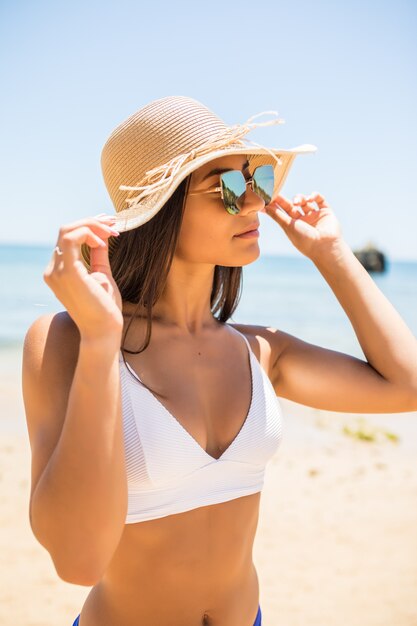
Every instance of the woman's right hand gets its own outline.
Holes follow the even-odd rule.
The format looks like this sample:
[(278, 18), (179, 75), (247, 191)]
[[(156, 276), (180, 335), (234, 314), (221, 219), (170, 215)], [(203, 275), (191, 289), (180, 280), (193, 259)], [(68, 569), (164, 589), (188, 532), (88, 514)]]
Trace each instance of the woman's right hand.
[[(60, 228), (57, 244), (64, 254), (60, 255), (55, 251), (43, 274), (44, 280), (64, 306), (80, 331), (81, 339), (104, 339), (113, 340), (119, 345), (123, 327), (122, 302), (121, 295), (112, 275), (108, 255), (108, 237), (119, 234), (111, 226), (115, 219), (110, 216), (97, 216), (82, 219), (65, 225)], [(82, 261), (80, 247), (83, 242), (90, 246), (90, 258), (91, 272), (89, 272)]]

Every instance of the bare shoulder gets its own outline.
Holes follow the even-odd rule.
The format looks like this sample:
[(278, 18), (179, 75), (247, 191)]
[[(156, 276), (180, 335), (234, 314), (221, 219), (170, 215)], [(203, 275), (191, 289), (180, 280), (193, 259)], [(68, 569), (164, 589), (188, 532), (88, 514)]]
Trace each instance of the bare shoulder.
[(56, 313), (52, 313), (43, 315), (33, 321), (26, 333), (23, 346), (23, 366), (32, 370), (41, 367), (45, 368), (52, 374), (58, 364), (61, 371), (74, 364), (78, 357), (80, 337), (78, 328), (66, 310)]
[(272, 382), (276, 371), (274, 367), (285, 345), (288, 335), (274, 327), (268, 326), (241, 324), (229, 324), (243, 334), (248, 340), (252, 349), (261, 365), (264, 368)]
[(78, 356), (80, 337), (78, 328), (66, 311), (52, 314), (46, 314), (33, 321), (25, 334), (22, 358), (22, 389), (26, 419), (32, 455), (32, 485), (31, 494), (59, 438), (66, 414), (66, 407)]

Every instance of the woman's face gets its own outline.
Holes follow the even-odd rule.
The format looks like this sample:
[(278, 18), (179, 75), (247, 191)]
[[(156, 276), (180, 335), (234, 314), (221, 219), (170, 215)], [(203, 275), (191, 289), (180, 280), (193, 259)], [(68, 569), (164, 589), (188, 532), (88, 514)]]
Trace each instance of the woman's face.
[[(201, 193), (187, 196), (184, 210), (184, 214), (175, 256), (185, 261), (235, 267), (246, 265), (256, 260), (260, 253), (258, 237), (243, 238), (235, 236), (249, 228), (256, 229), (260, 223), (258, 213), (265, 205), (264, 200), (252, 191), (248, 184), (238, 215), (232, 215), (227, 212), (223, 203), (220, 192), (207, 194)], [(207, 191), (220, 186), (220, 173), (209, 176), (213, 169), (221, 168), (241, 170), (248, 181), (249, 175), (248, 164), (246, 155), (234, 155), (219, 158), (211, 161), (192, 173), (188, 192)]]

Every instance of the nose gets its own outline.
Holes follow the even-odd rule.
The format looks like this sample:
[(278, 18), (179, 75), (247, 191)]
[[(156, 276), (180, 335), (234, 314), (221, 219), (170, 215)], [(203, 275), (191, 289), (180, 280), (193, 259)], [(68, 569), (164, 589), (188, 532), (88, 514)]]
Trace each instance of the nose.
[(238, 200), (237, 205), (241, 212), (262, 211), (265, 206), (265, 202), (263, 198), (252, 190), (252, 182), (248, 182), (246, 188), (246, 192), (242, 194)]

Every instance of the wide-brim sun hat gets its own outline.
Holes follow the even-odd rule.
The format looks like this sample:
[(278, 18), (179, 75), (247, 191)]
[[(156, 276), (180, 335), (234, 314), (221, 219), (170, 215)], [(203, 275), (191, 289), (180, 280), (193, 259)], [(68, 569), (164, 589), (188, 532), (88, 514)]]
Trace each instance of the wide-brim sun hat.
[[(287, 177), (296, 155), (316, 152), (317, 147), (311, 144), (304, 144), (288, 149), (266, 147), (242, 137), (255, 127), (285, 123), (275, 111), (265, 111), (251, 117), (243, 124), (228, 125), (203, 104), (193, 98), (184, 96), (169, 96), (152, 101), (127, 118), (113, 130), (102, 149), (101, 160), (102, 173), (106, 187), (116, 211), (114, 228), (120, 232), (132, 230), (146, 223), (156, 215), (184, 179), (195, 170), (210, 161), (226, 155), (247, 155), (250, 175), (260, 165), (270, 164), (274, 166), (274, 185), (273, 198), (280, 191)], [(255, 118), (266, 114), (274, 115), (275, 119), (262, 122), (251, 122)], [(89, 248), (83, 243), (81, 252), (89, 265)], [(112, 237), (108, 243), (111, 250)]]

